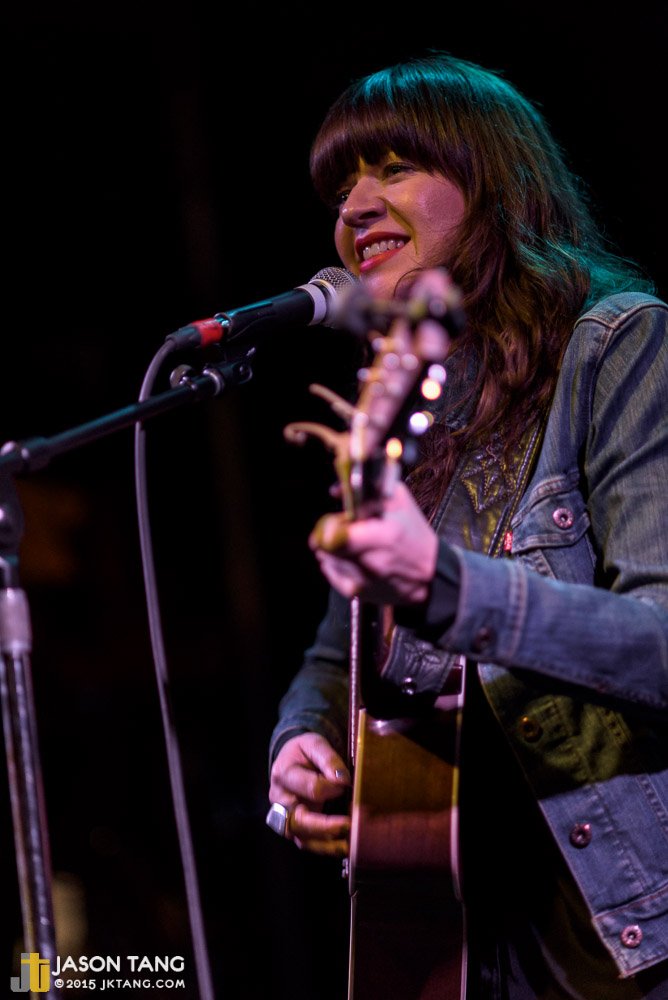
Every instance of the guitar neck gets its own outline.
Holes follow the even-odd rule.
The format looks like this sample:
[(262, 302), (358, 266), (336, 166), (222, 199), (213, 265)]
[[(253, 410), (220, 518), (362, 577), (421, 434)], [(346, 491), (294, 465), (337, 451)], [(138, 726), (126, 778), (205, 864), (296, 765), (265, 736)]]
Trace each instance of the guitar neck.
[[(355, 767), (359, 712), (365, 706), (375, 715), (392, 715), (388, 693), (382, 696), (383, 686), (379, 677), (379, 669), (387, 654), (393, 621), (392, 610), (389, 606), (369, 604), (354, 596), (350, 605), (350, 639), (349, 662), (350, 679), (348, 745), (349, 766)], [(387, 457), (387, 452), (383, 450), (372, 457), (351, 465), (347, 498), (347, 512), (352, 519), (379, 515), (383, 497), (389, 494), (400, 472), (399, 461)]]

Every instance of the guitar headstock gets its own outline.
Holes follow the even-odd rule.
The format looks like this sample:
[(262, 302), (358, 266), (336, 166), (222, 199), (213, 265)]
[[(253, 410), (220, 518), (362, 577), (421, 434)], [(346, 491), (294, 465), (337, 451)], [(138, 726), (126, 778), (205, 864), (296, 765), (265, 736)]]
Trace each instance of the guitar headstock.
[[(425, 405), (441, 396), (446, 377), (444, 365), (451, 343), (451, 334), (461, 328), (460, 293), (443, 272), (426, 272), (416, 284), (416, 294), (409, 300), (372, 300), (359, 286), (351, 289), (340, 307), (341, 322), (359, 333), (364, 323), (372, 352), (372, 362), (358, 371), (358, 397), (352, 405), (324, 387), (313, 384), (310, 391), (328, 401), (333, 412), (345, 421), (347, 429), (338, 432), (323, 424), (304, 422), (289, 423), (284, 432), (288, 440), (301, 444), (308, 436), (316, 436), (335, 454), (335, 466), (343, 496), (344, 508), (354, 517), (361, 505), (385, 494), (399, 474), (406, 440), (427, 430), (434, 418)], [(377, 332), (385, 326), (387, 333)], [(419, 407), (422, 399), (426, 409)]]

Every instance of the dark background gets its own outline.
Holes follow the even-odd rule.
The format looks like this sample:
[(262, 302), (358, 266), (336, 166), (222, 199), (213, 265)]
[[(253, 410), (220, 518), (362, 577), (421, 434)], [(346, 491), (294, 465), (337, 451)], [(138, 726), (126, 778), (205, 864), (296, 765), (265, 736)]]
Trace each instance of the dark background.
[[(433, 46), (501, 70), (539, 105), (591, 191), (607, 235), (654, 277), (664, 298), (668, 287), (665, 160), (665, 4), (636, 4), (617, 15), (606, 5), (516, 3), (459, 9), (375, 5), (322, 11), (304, 3), (228, 11), (197, 4), (100, 3), (18, 4), (3, 15), (3, 307), (0, 441), (54, 435), (134, 402), (148, 364), (167, 334), (192, 320), (292, 288), (335, 260), (328, 214), (311, 193), (307, 167), (310, 142), (327, 107), (352, 77)], [(278, 702), (322, 613), (325, 591), (305, 544), (312, 523), (332, 502), (330, 458), (316, 445), (299, 450), (282, 441), (287, 421), (324, 415), (307, 391), (312, 380), (341, 388), (354, 364), (354, 348), (342, 334), (321, 329), (288, 331), (259, 346), (252, 382), (213, 400), (156, 418), (147, 429), (151, 515), (166, 644), (214, 982), (218, 997), (270, 996), (275, 1000), (339, 1000), (345, 996), (347, 895), (339, 864), (301, 854), (266, 830), (266, 749)], [(26, 523), (20, 553), (21, 580), (30, 601), (34, 638), (32, 659), (62, 955), (186, 955), (189, 998), (198, 997), (147, 622), (136, 524), (132, 431), (128, 429), (66, 455), (16, 483)], [(21, 930), (8, 803), (2, 808), (3, 950), (0, 978), (16, 973)]]

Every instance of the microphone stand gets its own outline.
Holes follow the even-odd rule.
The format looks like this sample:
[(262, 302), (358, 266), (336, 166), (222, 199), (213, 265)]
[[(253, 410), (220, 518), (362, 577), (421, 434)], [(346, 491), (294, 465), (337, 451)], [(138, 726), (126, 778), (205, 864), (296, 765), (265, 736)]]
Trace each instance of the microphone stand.
[[(31, 638), (30, 615), (25, 593), (19, 586), (17, 552), (23, 528), (23, 518), (11, 479), (1, 470), (2, 497), (0, 507), (0, 692), (19, 888), (24, 930), (24, 945), (28, 953), (38, 953), (40, 957), (49, 961), (55, 958), (55, 944), (52, 901), (49, 880), (50, 863), (44, 798), (39, 769), (38, 746), (30, 668)], [(53, 989), (47, 996), (59, 996)]]
[[(7, 442), (0, 450), (0, 691), (25, 949), (38, 955), (37, 970), (31, 962), (30, 986), (49, 1000), (55, 1000), (62, 994), (53, 986), (43, 990), (42, 970), (56, 955), (50, 849), (31, 673), (31, 626), (28, 599), (19, 584), (18, 550), (23, 528), (23, 518), (11, 475), (28, 473), (46, 467), (53, 458), (119, 430), (188, 403), (217, 396), (228, 386), (243, 384), (253, 376), (249, 361), (252, 349), (243, 358), (205, 366), (200, 375), (192, 377), (188, 368), (177, 369), (178, 385), (165, 392), (49, 438), (36, 437), (23, 442)], [(37, 972), (40, 988), (36, 988), (33, 970)]]

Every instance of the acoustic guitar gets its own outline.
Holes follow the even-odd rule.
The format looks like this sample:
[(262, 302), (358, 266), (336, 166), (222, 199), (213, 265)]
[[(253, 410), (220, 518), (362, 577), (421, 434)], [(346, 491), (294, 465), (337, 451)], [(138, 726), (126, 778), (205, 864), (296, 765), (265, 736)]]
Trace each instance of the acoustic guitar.
[[(464, 1000), (466, 987), (466, 936), (458, 857), (457, 789), (460, 733), (464, 693), (464, 663), (453, 658), (447, 688), (429, 708), (413, 709), (408, 678), (404, 697), (385, 689), (379, 670), (398, 639), (390, 608), (367, 605), (354, 598), (351, 603), (349, 762), (353, 776), (350, 853), (345, 865), (351, 901), (348, 999), (359, 1000)], [(448, 302), (371, 303), (356, 289), (349, 312), (359, 333), (361, 312), (370, 330), (391, 330), (371, 334), (372, 363), (358, 373), (359, 389), (356, 404), (350, 404), (320, 385), (310, 390), (328, 401), (347, 426), (341, 433), (321, 424), (300, 421), (285, 428), (287, 439), (300, 443), (315, 435), (333, 452), (344, 508), (351, 519), (371, 514), (402, 472), (405, 454), (432, 419), (425, 404), (441, 394), (446, 377), (443, 365), (450, 343), (447, 329), (456, 333), (462, 324), (458, 290), (453, 288)]]

